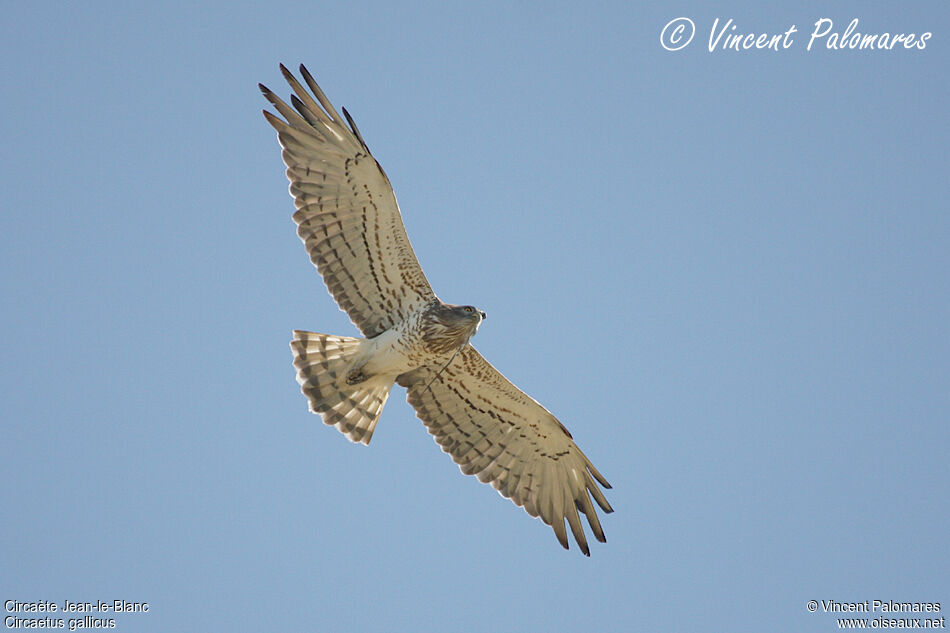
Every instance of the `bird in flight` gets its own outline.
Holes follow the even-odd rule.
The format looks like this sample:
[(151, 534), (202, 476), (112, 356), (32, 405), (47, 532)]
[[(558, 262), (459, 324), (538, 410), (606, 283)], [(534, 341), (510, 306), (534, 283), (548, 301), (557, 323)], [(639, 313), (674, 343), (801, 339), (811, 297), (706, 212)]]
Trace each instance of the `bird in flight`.
[(309, 92), (284, 65), (279, 66), (292, 91), (289, 105), (261, 83), (259, 88), (281, 117), (264, 110), (265, 119), (276, 129), (296, 210), (297, 232), (334, 299), (362, 333), (364, 338), (328, 335), (296, 329), (291, 344), (298, 381), (311, 409), (352, 441), (368, 445), (394, 382), (407, 389), (407, 399), (436, 441), (466, 475), (473, 475), (552, 527), (561, 546), (569, 548), (565, 520), (583, 554), (591, 555), (579, 513), (584, 515), (597, 541), (607, 542), (591, 496), (606, 514), (613, 511), (598, 484), (609, 490), (610, 485), (575, 444), (569, 431), (544, 407), (505, 378), (469, 342), (487, 315), (473, 306), (445, 304), (433, 292), (410, 245), (391, 184), (345, 108), (341, 117), (304, 66), (299, 70)]

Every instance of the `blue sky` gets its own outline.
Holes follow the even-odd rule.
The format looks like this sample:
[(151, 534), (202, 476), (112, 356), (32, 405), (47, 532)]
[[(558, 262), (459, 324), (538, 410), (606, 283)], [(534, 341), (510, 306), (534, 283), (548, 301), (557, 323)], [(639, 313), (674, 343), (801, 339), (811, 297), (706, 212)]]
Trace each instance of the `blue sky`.
[[(604, 3), (432, 4), (273, 2), (129, 4), (6, 3), (0, 45), (3, 90), (0, 253), (3, 458), (0, 462), (0, 599), (149, 602), (150, 613), (116, 616), (119, 631), (555, 631), (835, 631), (834, 615), (806, 610), (808, 600), (942, 602), (949, 609), (950, 229), (947, 201), (949, 14), (946, 3)], [(352, 445), (310, 413), (294, 379), (288, 342), (293, 328), (351, 335), (357, 332), (331, 300), (297, 237), (275, 134), (262, 118), (258, 81), (287, 96), (277, 63), (306, 63), (336, 105), (346, 106), (395, 186), (410, 238), (433, 287), (445, 301), (475, 304), (491, 315), (475, 338), (480, 351), (513, 381), (553, 411), (612, 485), (606, 545), (592, 544), (592, 558), (560, 549), (551, 530), (459, 470), (436, 446), (396, 388), (369, 448)], [(840, 33), (856, 17), (861, 33), (933, 32), (924, 50), (805, 50), (809, 32), (822, 16)], [(799, 32), (788, 50), (709, 51), (705, 45), (716, 17), (747, 33)], [(664, 25), (682, 15), (694, 20), (696, 39), (676, 53), (659, 45)]]

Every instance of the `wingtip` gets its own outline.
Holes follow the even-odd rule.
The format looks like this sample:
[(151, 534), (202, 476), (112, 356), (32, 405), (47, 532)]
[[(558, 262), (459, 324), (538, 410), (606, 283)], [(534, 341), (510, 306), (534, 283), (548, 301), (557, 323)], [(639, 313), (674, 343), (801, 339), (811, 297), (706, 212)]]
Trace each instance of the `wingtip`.
[(299, 64), (299, 71), (307, 83), (316, 83), (312, 75), (303, 63)]
[(568, 550), (570, 549), (569, 542), (567, 538), (566, 531), (563, 527), (563, 521), (562, 519), (561, 528), (559, 531), (554, 525), (554, 531), (559, 544), (561, 545), (563, 549)]

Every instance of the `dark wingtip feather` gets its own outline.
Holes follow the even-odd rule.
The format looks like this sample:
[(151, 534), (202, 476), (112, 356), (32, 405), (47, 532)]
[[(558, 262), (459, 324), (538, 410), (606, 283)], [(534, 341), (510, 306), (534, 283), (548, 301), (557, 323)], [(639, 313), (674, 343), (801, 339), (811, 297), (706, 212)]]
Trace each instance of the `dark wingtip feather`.
[(316, 120), (313, 114), (307, 106), (296, 94), (291, 94), (291, 102), (293, 106), (297, 111), (299, 113), (313, 125)]
[(279, 132), (282, 126), (287, 127), (286, 123), (281, 119), (270, 112), (266, 110), (261, 110), (265, 118), (272, 126), (277, 128)]
[(557, 539), (559, 543), (565, 550), (569, 550), (569, 543), (566, 532), (563, 525), (563, 518), (560, 525), (560, 530), (553, 525), (555, 534)]
[(314, 81), (313, 77), (302, 62), (299, 66), (299, 71), (302, 77), (309, 83)]
[(590, 473), (600, 484), (600, 485), (606, 489), (611, 489), (612, 487), (606, 479), (593, 465), (588, 459), (587, 462), (587, 469)]
[(345, 107), (341, 107), (342, 111), (352, 131), (357, 138), (365, 150), (370, 151), (367, 145), (353, 119), (346, 109)]

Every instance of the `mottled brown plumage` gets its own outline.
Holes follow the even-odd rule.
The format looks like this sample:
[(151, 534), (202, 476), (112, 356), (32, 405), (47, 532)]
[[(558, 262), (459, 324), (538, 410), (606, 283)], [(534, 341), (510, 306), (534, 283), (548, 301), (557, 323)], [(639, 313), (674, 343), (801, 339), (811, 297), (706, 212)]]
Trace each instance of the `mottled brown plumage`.
[(407, 388), (408, 400), (442, 449), (451, 455), (464, 474), (474, 475), (553, 528), (560, 543), (568, 548), (566, 522), (583, 553), (590, 555), (579, 513), (584, 515), (597, 540), (606, 541), (593, 502), (605, 512), (613, 512), (600, 487), (610, 486), (576, 445), (568, 431), (549, 411), (516, 387), (484, 359), (469, 343), (486, 315), (472, 306), (445, 305), (433, 292), (411, 248), (389, 180), (372, 155), (349, 114), (344, 109), (345, 123), (303, 65), (299, 69), (310, 92), (281, 64), (281, 70), (293, 90), (290, 107), (261, 84), (261, 90), (283, 119), (264, 111), (266, 119), (277, 131), (297, 212), (292, 216), (312, 261), (322, 275), (332, 296), (367, 338), (355, 338), (296, 331), (291, 343), (298, 380), (312, 410), (355, 442), (369, 443), (394, 382)]

